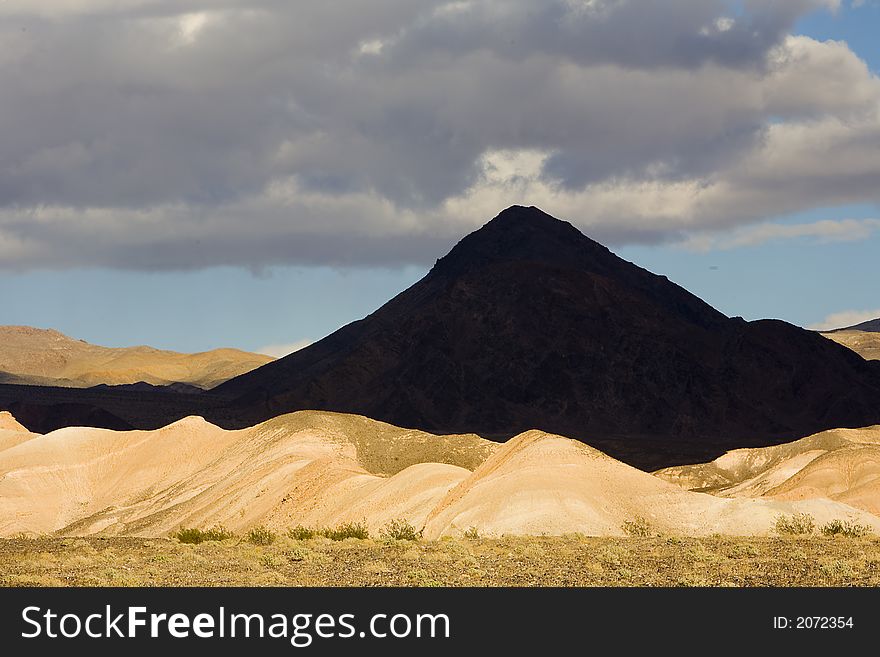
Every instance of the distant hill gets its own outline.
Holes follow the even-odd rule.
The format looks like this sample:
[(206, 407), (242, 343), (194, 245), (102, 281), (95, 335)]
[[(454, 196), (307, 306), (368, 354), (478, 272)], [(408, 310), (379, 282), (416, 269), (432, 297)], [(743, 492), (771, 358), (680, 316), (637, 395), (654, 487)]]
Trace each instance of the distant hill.
[(824, 336), (851, 349), (867, 360), (880, 360), (880, 318), (860, 323), (849, 327), (823, 332)]
[(845, 330), (823, 333), (824, 336), (848, 348), (857, 353), (867, 360), (880, 360), (880, 332), (876, 332), (864, 330), (853, 330), (845, 329)]
[(840, 330), (847, 331), (879, 332), (880, 332), (880, 318), (876, 319), (870, 320)]
[(143, 346), (127, 348), (108, 348), (73, 339), (55, 330), (18, 326), (0, 326), (0, 383), (71, 387), (90, 387), (103, 384), (113, 386), (143, 383), (159, 386), (181, 383), (206, 389), (272, 361), (272, 357), (231, 349), (220, 349), (194, 354), (185, 354)]
[(880, 364), (870, 363), (815, 333), (780, 321), (729, 318), (677, 285), (620, 258), (573, 227), (533, 207), (514, 206), (463, 240), (421, 280), (372, 314), (291, 355), (226, 382), (214, 392), (229, 399), (223, 424), (244, 426), (301, 408), (357, 413), (400, 426), (445, 433), (473, 432), (501, 440), (532, 428), (582, 439), (625, 461), (647, 468), (697, 460), (733, 446), (765, 445), (835, 427), (863, 426), (880, 422)]
[(791, 443), (763, 448), (734, 450), (709, 463), (668, 468), (654, 474), (689, 490), (696, 490), (723, 497), (736, 498), (746, 497), (785, 500), (823, 498), (835, 500), (880, 516), (880, 426), (857, 429), (829, 430)]

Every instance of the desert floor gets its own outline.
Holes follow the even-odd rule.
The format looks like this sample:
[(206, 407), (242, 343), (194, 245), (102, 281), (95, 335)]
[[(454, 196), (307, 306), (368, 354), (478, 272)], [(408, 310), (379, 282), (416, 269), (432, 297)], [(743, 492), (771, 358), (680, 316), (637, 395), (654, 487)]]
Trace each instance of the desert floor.
[(880, 586), (880, 538), (810, 537), (737, 538), (718, 536), (708, 538), (636, 537), (599, 538), (570, 535), (559, 537), (461, 538), (427, 541), (292, 539), (282, 536), (269, 545), (254, 545), (240, 537), (192, 545), (170, 539), (106, 538), (29, 538), (0, 540), (0, 586), (488, 586)]

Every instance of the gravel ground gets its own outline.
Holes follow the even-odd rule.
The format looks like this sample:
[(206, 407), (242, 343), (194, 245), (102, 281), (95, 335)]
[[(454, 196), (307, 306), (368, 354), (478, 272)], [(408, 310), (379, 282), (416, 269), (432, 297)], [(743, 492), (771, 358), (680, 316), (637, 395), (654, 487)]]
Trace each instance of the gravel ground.
[(880, 538), (787, 537), (771, 538), (594, 538), (575, 535), (559, 537), (515, 537), (443, 540), (428, 542), (347, 539), (341, 542), (320, 538), (298, 541), (283, 537), (266, 546), (255, 546), (239, 538), (189, 545), (170, 539), (104, 538), (45, 538), (0, 540), (0, 585), (5, 586), (880, 586)]

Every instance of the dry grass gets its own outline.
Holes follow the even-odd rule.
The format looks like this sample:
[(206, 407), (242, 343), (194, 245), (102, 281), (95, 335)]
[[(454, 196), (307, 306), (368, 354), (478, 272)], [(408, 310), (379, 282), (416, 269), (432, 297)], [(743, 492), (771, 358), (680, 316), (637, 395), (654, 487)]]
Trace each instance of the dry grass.
[(593, 538), (573, 535), (561, 537), (511, 537), (410, 542), (349, 539), (337, 542), (321, 537), (300, 541), (281, 536), (271, 545), (257, 546), (237, 538), (192, 545), (164, 539), (109, 538), (41, 538), (0, 540), (0, 586), (581, 586), (880, 586), (880, 538), (811, 537), (735, 538), (718, 536), (704, 539), (659, 537)]

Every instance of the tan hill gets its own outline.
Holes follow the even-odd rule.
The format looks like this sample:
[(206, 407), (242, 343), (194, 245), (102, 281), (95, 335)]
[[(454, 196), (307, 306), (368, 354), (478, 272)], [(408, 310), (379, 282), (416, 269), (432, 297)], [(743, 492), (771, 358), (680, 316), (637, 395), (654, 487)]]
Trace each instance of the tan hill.
[(643, 517), (654, 530), (680, 535), (699, 536), (717, 533), (732, 535), (757, 535), (769, 533), (778, 515), (799, 512), (811, 513), (821, 523), (837, 517), (858, 517), (876, 529), (880, 524), (880, 518), (831, 501), (818, 499), (795, 503), (760, 499), (725, 499), (702, 493), (688, 491), (618, 461), (586, 445), (561, 437), (531, 430), (508, 442), (440, 503), (427, 521), (426, 535), (437, 536), (472, 526), (494, 533), (561, 534), (575, 532), (598, 535), (620, 535), (624, 524)]
[(18, 532), (84, 534), (99, 533), (162, 536), (182, 525), (205, 527), (221, 524), (237, 531), (260, 523), (282, 528), (303, 525), (334, 525), (343, 521), (367, 519), (374, 531), (396, 517), (421, 524), (438, 499), (467, 476), (497, 445), (474, 436), (441, 437), (397, 428), (360, 417), (300, 411), (245, 430), (226, 431), (193, 416), (156, 431), (117, 432), (90, 428), (65, 428), (0, 452), (0, 537)]
[(31, 433), (12, 416), (12, 414), (6, 411), (0, 411), (0, 452), (6, 449), (17, 445), (28, 440), (37, 435)]
[(669, 468), (656, 472), (657, 476), (691, 490), (703, 490), (719, 496), (734, 498), (748, 497), (781, 500), (827, 499), (839, 501), (875, 514), (880, 514), (880, 426), (861, 429), (841, 429), (823, 432), (788, 444), (765, 448), (734, 450), (709, 463)]
[(71, 338), (55, 330), (16, 326), (1, 326), (0, 331), (0, 383), (7, 383), (72, 387), (88, 387), (102, 384), (117, 385), (145, 382), (156, 385), (183, 383), (207, 389), (272, 361), (272, 357), (230, 349), (220, 349), (194, 354), (185, 354), (142, 346), (127, 348), (111, 348), (94, 345)]
[(867, 360), (880, 360), (880, 332), (874, 331), (852, 330), (841, 330), (836, 332), (823, 333), (824, 336), (854, 351)]
[(836, 501), (822, 500), (798, 501), (727, 499), (689, 491), (619, 462), (579, 442), (537, 431), (527, 432), (500, 446), (473, 435), (439, 436), (399, 428), (357, 416), (303, 410), (247, 429), (227, 431), (192, 416), (157, 431), (116, 432), (102, 429), (67, 428), (30, 439), (0, 451), (0, 537), (23, 532), (41, 533), (163, 536), (181, 526), (208, 527), (219, 524), (238, 532), (260, 524), (280, 530), (297, 526), (331, 526), (350, 521), (365, 521), (374, 535), (391, 520), (402, 518), (425, 530), (426, 538), (460, 534), (473, 526), (486, 535), (578, 532), (594, 535), (620, 535), (625, 521), (643, 517), (659, 530), (685, 535), (769, 533), (776, 514), (807, 511), (820, 520), (851, 517), (880, 531), (880, 518)]

